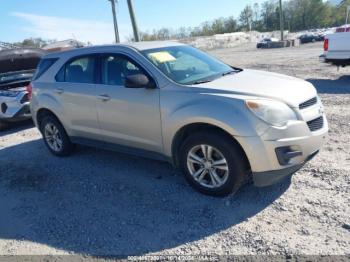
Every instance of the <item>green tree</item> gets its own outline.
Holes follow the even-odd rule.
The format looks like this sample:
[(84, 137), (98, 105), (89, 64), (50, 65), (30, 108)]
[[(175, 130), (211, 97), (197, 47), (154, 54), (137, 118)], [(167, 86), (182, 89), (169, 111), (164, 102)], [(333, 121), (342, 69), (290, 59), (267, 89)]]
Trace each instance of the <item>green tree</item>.
[(242, 11), (240, 14), (239, 19), (240, 22), (243, 28), (249, 31), (251, 31), (252, 27), (253, 17), (253, 10), (251, 6), (249, 5), (247, 5)]
[(225, 28), (225, 32), (228, 33), (236, 32), (238, 29), (238, 24), (236, 19), (232, 16), (230, 17), (226, 19), (225, 18), (224, 24)]
[[(242, 10), (238, 20), (231, 16), (227, 18), (219, 18), (212, 21), (207, 21), (196, 27), (192, 28), (181, 28), (177, 30), (172, 30), (165, 28), (159, 30), (155, 30), (151, 33), (145, 32), (141, 33), (141, 40), (156, 40), (181, 39), (189, 37), (206, 36), (210, 36), (216, 34), (235, 32), (241, 30), (249, 30), (268, 31), (279, 30), (280, 25), (279, 14), (280, 14), (279, 5), (277, 0), (268, 0), (259, 5), (257, 3), (252, 6), (248, 5)], [(345, 0), (338, 6), (331, 5), (323, 0), (284, 0), (284, 10), (285, 28), (292, 32), (316, 28), (340, 26), (345, 22), (347, 7), (350, 3), (350, 0)], [(28, 45), (38, 45), (29, 40)]]

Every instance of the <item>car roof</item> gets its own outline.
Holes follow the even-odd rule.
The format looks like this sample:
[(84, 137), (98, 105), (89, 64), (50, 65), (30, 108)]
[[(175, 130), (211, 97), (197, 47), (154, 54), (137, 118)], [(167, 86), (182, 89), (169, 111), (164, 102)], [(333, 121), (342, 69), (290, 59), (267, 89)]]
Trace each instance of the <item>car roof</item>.
[(145, 41), (141, 42), (134, 42), (126, 44), (123, 45), (133, 47), (138, 50), (141, 51), (152, 49), (168, 47), (175, 46), (183, 46), (184, 44), (178, 42), (170, 41)]
[(102, 52), (107, 49), (109, 49), (115, 47), (123, 47), (136, 49), (139, 51), (168, 47), (179, 46), (184, 46), (185, 44), (173, 41), (143, 41), (141, 42), (136, 42), (119, 44), (109, 45), (101, 45), (91, 46), (73, 49), (58, 52), (50, 53), (45, 56), (45, 58), (50, 58), (59, 56), (63, 54), (70, 54), (68, 53), (74, 54), (75, 52), (79, 52), (84, 51), (82, 52), (87, 53), (92, 52), (92, 53), (100, 51)]

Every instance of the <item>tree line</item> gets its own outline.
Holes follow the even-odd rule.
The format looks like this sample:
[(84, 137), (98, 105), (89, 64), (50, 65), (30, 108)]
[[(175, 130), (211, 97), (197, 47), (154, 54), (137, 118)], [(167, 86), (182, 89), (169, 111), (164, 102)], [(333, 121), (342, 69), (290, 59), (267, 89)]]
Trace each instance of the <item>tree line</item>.
[(37, 48), (41, 48), (49, 44), (56, 42), (56, 40), (47, 40), (40, 38), (30, 38), (26, 39), (22, 40), (24, 41), (12, 43), (15, 46), (20, 47)]
[[(179, 39), (201, 36), (211, 36), (217, 34), (229, 33), (241, 31), (249, 31), (253, 30), (263, 32), (280, 30), (280, 9), (278, 0), (269, 0), (260, 4), (256, 3), (252, 5), (247, 5), (241, 12), (237, 18), (233, 16), (225, 18), (221, 17), (211, 21), (207, 21), (196, 27), (182, 27), (178, 29), (163, 28), (149, 32), (140, 32), (140, 39), (144, 41), (160, 40)], [(287, 0), (283, 2), (284, 29), (293, 32), (311, 29), (333, 27), (344, 24), (346, 16), (347, 8), (350, 4), (350, 0), (342, 0), (340, 4), (336, 6), (322, 0)], [(45, 40), (41, 38), (31, 38), (13, 44), (23, 47), (41, 47), (56, 41), (52, 40)], [(133, 40), (130, 36), (128, 40)]]
[[(156, 40), (181, 39), (200, 36), (209, 36), (217, 34), (229, 33), (241, 31), (249, 31), (253, 30), (263, 32), (280, 30), (280, 8), (278, 0), (269, 0), (260, 4), (256, 3), (252, 5), (247, 5), (241, 12), (237, 18), (232, 16), (225, 18), (219, 18), (212, 21), (207, 21), (196, 27), (183, 27), (176, 29), (163, 28), (149, 32), (140, 32), (141, 40), (147, 41)], [(320, 0), (288, 0), (283, 2), (283, 7), (284, 29), (293, 32), (311, 29), (333, 27), (341, 25), (345, 23), (347, 8), (350, 4), (350, 0), (344, 0), (338, 5), (333, 5), (328, 2)]]

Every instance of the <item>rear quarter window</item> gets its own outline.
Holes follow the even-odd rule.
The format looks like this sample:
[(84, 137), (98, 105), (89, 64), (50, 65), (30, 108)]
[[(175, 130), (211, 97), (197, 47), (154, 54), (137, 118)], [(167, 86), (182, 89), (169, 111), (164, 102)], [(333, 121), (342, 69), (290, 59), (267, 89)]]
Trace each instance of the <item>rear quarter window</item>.
[(44, 74), (58, 59), (59, 58), (49, 58), (47, 59), (43, 59), (40, 61), (36, 71), (32, 80), (36, 80)]

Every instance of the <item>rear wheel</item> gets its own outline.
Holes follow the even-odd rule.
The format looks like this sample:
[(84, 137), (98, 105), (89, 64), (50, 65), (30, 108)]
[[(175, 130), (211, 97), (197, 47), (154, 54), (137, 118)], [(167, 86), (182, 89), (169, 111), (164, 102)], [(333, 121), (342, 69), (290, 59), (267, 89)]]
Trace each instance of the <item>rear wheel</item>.
[(234, 193), (238, 190), (244, 181), (246, 173), (246, 160), (242, 151), (231, 139), (217, 132), (202, 132), (191, 135), (187, 138), (181, 146), (179, 159), (181, 168), (191, 186), (202, 193), (213, 196), (225, 196), (229, 194)]
[(67, 156), (71, 153), (73, 149), (73, 145), (70, 140), (64, 128), (60, 122), (56, 118), (52, 116), (47, 116), (41, 121), (40, 128), (41, 132), (43, 136), (45, 144), (52, 154), (59, 156)]

